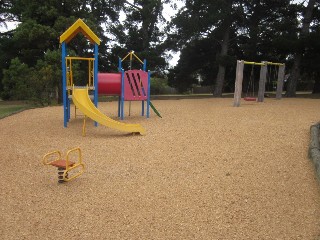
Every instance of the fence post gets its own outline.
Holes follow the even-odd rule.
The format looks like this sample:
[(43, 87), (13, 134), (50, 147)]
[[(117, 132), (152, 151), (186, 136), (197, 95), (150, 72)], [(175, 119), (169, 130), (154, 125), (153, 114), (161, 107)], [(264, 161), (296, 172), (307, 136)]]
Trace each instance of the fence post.
[(243, 72), (244, 66), (244, 61), (242, 60), (238, 60), (237, 63), (236, 74), (235, 87), (234, 98), (234, 102), (233, 106), (235, 107), (239, 107), (240, 105), (241, 96), (242, 92)]

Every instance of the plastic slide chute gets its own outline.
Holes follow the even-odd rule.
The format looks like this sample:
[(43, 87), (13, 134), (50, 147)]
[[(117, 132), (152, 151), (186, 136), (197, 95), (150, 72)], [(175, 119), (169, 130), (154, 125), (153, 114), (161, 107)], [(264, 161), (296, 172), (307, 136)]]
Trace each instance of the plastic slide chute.
[(87, 88), (80, 88), (82, 89), (73, 88), (72, 97), (73, 102), (80, 111), (88, 117), (100, 124), (110, 128), (125, 132), (134, 133), (139, 133), (144, 136), (146, 132), (144, 128), (139, 124), (127, 124), (116, 121), (110, 118), (105, 115), (98, 109), (95, 106), (90, 99)]

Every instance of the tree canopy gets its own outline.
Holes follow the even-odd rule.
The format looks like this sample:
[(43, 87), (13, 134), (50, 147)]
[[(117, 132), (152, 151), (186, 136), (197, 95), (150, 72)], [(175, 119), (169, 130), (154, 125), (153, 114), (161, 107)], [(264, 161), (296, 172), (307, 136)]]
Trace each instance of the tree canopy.
[[(166, 77), (170, 86), (175, 87), (181, 92), (187, 91), (193, 84), (200, 84), (213, 86), (213, 96), (220, 97), (224, 91), (233, 91), (236, 60), (241, 59), (258, 62), (263, 60), (286, 63), (286, 74), (290, 75), (286, 88), (288, 97), (295, 96), (296, 90), (303, 90), (307, 87), (313, 89), (313, 93), (320, 93), (319, 42), (319, 28), (320, 16), (318, 0), (312, 0), (300, 2), (286, 0), (282, 1), (272, 0), (181, 0), (174, 1), (164, 0), (99, 0), (95, 1), (83, 0), (49, 0), (41, 2), (34, 0), (0, 0), (0, 26), (2, 30), (0, 34), (0, 90), (2, 99), (36, 99), (42, 104), (50, 103), (52, 97), (61, 97), (61, 59), (59, 36), (79, 18), (83, 19), (102, 41), (99, 47), (99, 68), (103, 71), (117, 71), (117, 57), (123, 57), (133, 49), (140, 57), (148, 59), (148, 68), (157, 76)], [(88, 43), (81, 34), (71, 41), (70, 50), (73, 55), (87, 56), (92, 54), (88, 48)], [(176, 66), (169, 68), (168, 61), (168, 51), (180, 52), (180, 58)], [(166, 9), (174, 9), (179, 1), (181, 7), (169, 21), (165, 20)], [(11, 30), (6, 30), (7, 23), (17, 21), (17, 27)], [(79, 66), (79, 74), (81, 74), (81, 66)]]

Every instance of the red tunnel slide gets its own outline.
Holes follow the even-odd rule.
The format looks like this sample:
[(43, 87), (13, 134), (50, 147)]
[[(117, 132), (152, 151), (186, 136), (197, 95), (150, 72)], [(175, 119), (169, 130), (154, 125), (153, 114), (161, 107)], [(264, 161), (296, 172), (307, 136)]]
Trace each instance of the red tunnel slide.
[(121, 94), (121, 73), (98, 73), (98, 94), (112, 95), (116, 95), (120, 96)]

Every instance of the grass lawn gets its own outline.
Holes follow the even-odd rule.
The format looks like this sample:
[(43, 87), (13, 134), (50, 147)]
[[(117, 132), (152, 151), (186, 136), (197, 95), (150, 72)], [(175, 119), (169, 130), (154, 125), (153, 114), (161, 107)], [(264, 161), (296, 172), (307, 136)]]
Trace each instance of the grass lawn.
[[(2, 101), (0, 98), (0, 119), (4, 118), (13, 114), (21, 112), (21, 111), (35, 107), (34, 105), (26, 103), (25, 101)], [(182, 95), (184, 94), (178, 95), (180, 94), (166, 95), (153, 95), (151, 96), (151, 100), (159, 100), (163, 99), (167, 100), (171, 99), (181, 99), (204, 98), (211, 98), (213, 94), (210, 93), (206, 94), (188, 94)], [(312, 94), (309, 92), (297, 92), (297, 98), (305, 98), (320, 99), (320, 94)], [(115, 96), (99, 96), (99, 102), (104, 102), (117, 101), (119, 97)], [(233, 93), (224, 93), (222, 97), (225, 98), (233, 98)], [(275, 93), (273, 92), (266, 92), (267, 96), (265, 97), (275, 98)]]
[(32, 107), (33, 106), (22, 101), (0, 101), (0, 119), (22, 111), (28, 109)]

